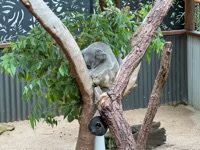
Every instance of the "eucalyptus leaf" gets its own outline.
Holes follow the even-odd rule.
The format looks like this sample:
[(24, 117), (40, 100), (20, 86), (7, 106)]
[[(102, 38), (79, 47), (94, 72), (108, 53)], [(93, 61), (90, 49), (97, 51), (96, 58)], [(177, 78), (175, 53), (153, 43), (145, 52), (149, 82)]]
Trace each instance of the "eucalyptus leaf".
[(67, 118), (68, 122), (72, 122), (74, 120), (74, 116), (71, 114), (69, 114)]

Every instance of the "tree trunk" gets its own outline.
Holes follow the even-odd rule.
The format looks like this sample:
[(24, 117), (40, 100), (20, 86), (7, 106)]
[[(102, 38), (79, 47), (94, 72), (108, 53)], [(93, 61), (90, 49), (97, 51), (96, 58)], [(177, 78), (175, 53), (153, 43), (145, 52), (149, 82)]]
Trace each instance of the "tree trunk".
[(95, 109), (93, 107), (92, 109), (90, 105), (88, 106), (87, 104), (83, 104), (82, 107), (82, 113), (81, 118), (79, 124), (80, 124), (78, 138), (76, 146), (76, 150), (94, 150), (94, 135), (90, 134), (88, 127), (88, 124), (93, 116), (94, 116), (94, 111), (91, 111)]
[(120, 0), (115, 0), (115, 6), (118, 8), (120, 8)]
[(160, 99), (162, 92), (163, 87), (167, 79), (169, 72), (170, 65), (171, 59), (172, 46), (171, 42), (167, 42), (169, 43), (165, 43), (165, 44), (162, 55), (161, 60), (160, 68), (157, 76), (155, 81), (151, 96), (149, 102), (145, 118), (144, 119), (137, 141), (137, 150), (142, 150), (146, 149), (147, 140), (149, 135), (149, 132), (151, 128), (151, 125), (152, 123), (158, 108), (160, 104)]
[[(160, 128), (160, 122), (153, 122), (151, 128), (149, 132), (149, 136), (147, 142), (147, 148), (145, 149), (150, 149), (155, 148), (164, 144), (165, 144), (166, 140), (166, 130), (164, 128)], [(135, 140), (137, 141), (137, 140), (139, 133), (142, 124), (135, 124), (137, 125), (132, 125), (131, 127), (132, 133), (133, 135)], [(105, 135), (105, 137), (106, 143), (110, 142), (108, 141), (113, 139), (112, 138), (110, 132), (108, 131)], [(114, 145), (113, 144), (112, 149), (116, 149), (116, 145)], [(109, 146), (108, 144), (107, 146)]]
[(115, 142), (118, 150), (135, 150), (136, 148), (136, 144), (132, 134), (131, 129), (128, 123), (125, 119), (123, 115), (123, 113), (122, 104), (115, 100), (111, 100), (109, 96), (105, 93), (104, 93), (100, 96), (100, 100), (97, 104), (99, 112), (102, 117), (105, 121), (109, 128), (112, 135), (113, 137), (114, 135)]
[[(99, 4), (102, 12), (103, 11), (104, 11), (107, 6), (107, 4), (106, 0), (99, 0)], [(115, 4), (115, 7), (120, 8), (120, 0), (114, 0)]]
[(106, 0), (99, 0), (99, 4), (102, 12), (103, 11), (104, 11), (107, 6)]
[[(174, 0), (156, 0), (154, 7), (152, 9), (142, 24), (133, 36), (132, 49), (131, 53), (126, 57), (126, 60), (120, 68), (119, 74), (114, 83), (108, 91), (108, 94), (104, 93), (100, 96), (100, 100), (98, 103), (98, 109), (101, 115), (107, 123), (110, 130), (116, 141), (118, 149), (123, 150), (132, 150), (136, 149), (136, 144), (132, 135), (130, 127), (126, 121), (123, 116), (123, 111), (121, 101), (128, 83), (131, 75), (134, 70), (138, 65), (144, 55), (149, 44), (153, 38), (155, 32), (165, 16), (173, 1)], [(41, 24), (51, 35), (59, 46), (60, 46), (69, 62), (71, 68), (74, 74), (81, 93), (83, 105), (82, 114), (80, 122), (81, 127), (79, 131), (79, 136), (77, 145), (76, 149), (79, 150), (79, 149), (92, 150), (93, 148), (93, 137), (88, 131), (88, 126), (89, 121), (94, 114), (93, 99), (93, 94), (92, 81), (88, 73), (87, 68), (85, 64), (79, 48), (77, 44), (72, 36), (68, 30), (63, 24), (55, 15), (46, 5), (42, 0), (20, 0), (24, 5), (36, 18)], [(104, 0), (101, 1), (105, 2)]]
[(97, 107), (102, 117), (107, 124), (109, 128), (111, 133), (114, 137), (117, 147), (117, 149), (122, 150), (127, 149), (136, 150), (136, 144), (132, 135), (130, 127), (124, 118), (123, 115), (122, 103), (121, 102), (125, 90), (129, 81), (131, 75), (134, 70), (139, 64), (155, 34), (155, 32), (161, 23), (164, 17), (167, 13), (172, 4), (173, 0), (156, 0), (154, 5), (145, 19), (142, 24), (133, 35), (132, 44), (132, 50), (126, 58), (125, 62), (121, 65), (118, 76), (115, 80), (108, 92), (101, 95), (98, 104), (97, 102)]
[(79, 135), (79, 136), (76, 149), (93, 150), (93, 146), (94, 146), (93, 140), (94, 136), (89, 133), (88, 130), (88, 124), (90, 120), (93, 116), (95, 111), (94, 112), (93, 96), (93, 92), (92, 81), (88, 73), (88, 71), (83, 58), (80, 50), (76, 42), (73, 37), (68, 30), (60, 20), (49, 8), (42, 0), (20, 0), (24, 5), (40, 23), (51, 35), (59, 46), (60, 46), (70, 64), (70, 67), (76, 79), (81, 94), (83, 106), (82, 104), (82, 113), (80, 122)]

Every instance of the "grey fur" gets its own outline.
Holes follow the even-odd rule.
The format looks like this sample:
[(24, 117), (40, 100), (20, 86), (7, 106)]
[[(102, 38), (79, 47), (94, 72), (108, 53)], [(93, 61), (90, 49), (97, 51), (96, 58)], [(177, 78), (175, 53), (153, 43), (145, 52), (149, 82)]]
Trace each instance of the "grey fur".
[(100, 86), (102, 88), (108, 88), (113, 82), (119, 69), (119, 65), (117, 60), (111, 49), (107, 44), (100, 42), (96, 42), (94, 43), (93, 43), (83, 50), (82, 51), (83, 56), (88, 69), (93, 81), (93, 82), (96, 86)]

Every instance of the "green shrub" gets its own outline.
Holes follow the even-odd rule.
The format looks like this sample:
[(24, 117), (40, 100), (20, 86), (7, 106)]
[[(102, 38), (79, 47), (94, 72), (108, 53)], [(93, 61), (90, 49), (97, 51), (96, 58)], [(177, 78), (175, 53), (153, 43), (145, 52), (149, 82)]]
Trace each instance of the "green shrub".
[[(81, 111), (81, 98), (79, 90), (68, 63), (59, 47), (58, 46), (47, 32), (41, 27), (33, 28), (28, 35), (19, 37), (17, 41), (11, 44), (11, 48), (4, 49), (2, 58), (0, 56), (0, 69), (13, 77), (16, 73), (20, 79), (26, 80), (27, 84), (24, 88), (23, 97), (26, 100), (33, 100), (33, 97), (37, 96), (37, 100), (33, 102), (32, 114), (29, 117), (33, 128), (38, 120), (43, 117), (47, 123), (53, 124), (57, 124), (57, 122), (54, 118), (56, 110), (59, 115), (63, 115), (68, 118), (69, 123), (75, 119), (79, 119)], [(141, 23), (141, 22), (147, 14), (152, 5), (148, 4), (143, 6), (142, 9), (134, 13), (130, 11), (128, 7), (121, 10), (111, 5), (104, 12), (96, 11), (95, 13), (88, 16), (84, 14), (71, 12), (66, 13), (66, 16), (63, 21), (73, 35), (81, 49), (85, 48), (92, 43), (98, 41), (104, 42), (110, 45), (115, 55), (122, 54), (123, 57), (127, 55), (131, 49), (130, 44), (130, 40), (133, 33)], [(146, 55), (149, 62), (151, 54), (155, 49), (158, 54), (163, 48), (163, 41), (160, 29), (158, 33), (149, 47)], [(45, 110), (43, 108), (47, 100), (48, 106)]]
[(200, 3), (196, 3), (195, 6), (195, 29), (196, 31), (200, 31)]

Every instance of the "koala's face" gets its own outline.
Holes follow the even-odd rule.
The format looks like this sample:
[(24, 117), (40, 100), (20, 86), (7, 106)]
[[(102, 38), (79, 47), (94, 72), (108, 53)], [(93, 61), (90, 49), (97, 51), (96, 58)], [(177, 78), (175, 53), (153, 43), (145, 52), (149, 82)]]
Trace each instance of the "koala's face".
[(95, 68), (105, 60), (106, 56), (106, 55), (102, 50), (98, 49), (95, 49), (87, 48), (83, 50), (82, 53), (82, 54), (84, 58), (84, 60), (86, 64), (88, 69), (91, 70)]
[(82, 52), (84, 59), (85, 62), (88, 69), (90, 70), (95, 68), (96, 66), (97, 65), (98, 65), (96, 62), (94, 53), (89, 52), (85, 51), (87, 52)]

